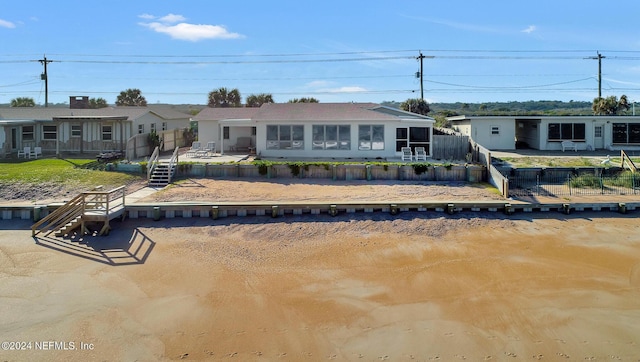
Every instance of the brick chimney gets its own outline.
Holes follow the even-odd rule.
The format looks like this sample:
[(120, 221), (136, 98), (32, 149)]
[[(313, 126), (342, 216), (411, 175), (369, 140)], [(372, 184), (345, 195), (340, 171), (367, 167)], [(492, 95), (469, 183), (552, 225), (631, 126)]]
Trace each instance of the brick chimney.
[(87, 96), (70, 96), (70, 109), (86, 109), (90, 108), (89, 101), (89, 97)]

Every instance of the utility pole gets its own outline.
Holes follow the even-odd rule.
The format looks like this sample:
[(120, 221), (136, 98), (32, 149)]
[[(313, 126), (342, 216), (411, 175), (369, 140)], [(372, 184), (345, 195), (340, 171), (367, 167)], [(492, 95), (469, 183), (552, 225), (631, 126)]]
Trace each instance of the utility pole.
[(601, 90), (602, 78), (601, 70), (602, 64), (602, 59), (607, 57), (601, 55), (598, 50), (596, 57), (590, 57), (586, 59), (591, 59), (598, 60), (598, 98), (602, 98)]
[(431, 59), (435, 57), (433, 56), (424, 56), (420, 50), (419, 55), (416, 59), (420, 60), (420, 71), (416, 73), (416, 78), (420, 78), (420, 88), (421, 100), (424, 100), (423, 76), (423, 59), (427, 58)]
[(53, 62), (52, 60), (47, 60), (46, 56), (44, 56), (43, 59), (38, 60), (44, 67), (44, 73), (41, 74), (41, 80), (45, 80), (45, 107), (48, 107), (48, 81), (47, 68), (47, 64)]

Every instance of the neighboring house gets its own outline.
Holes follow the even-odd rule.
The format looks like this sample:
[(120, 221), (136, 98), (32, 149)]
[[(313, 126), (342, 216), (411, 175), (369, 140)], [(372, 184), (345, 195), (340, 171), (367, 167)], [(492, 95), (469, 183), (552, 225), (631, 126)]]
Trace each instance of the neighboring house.
[(491, 150), (513, 150), (517, 148), (526, 147), (539, 150), (562, 150), (562, 141), (572, 141), (576, 146), (577, 150), (597, 150), (601, 149), (614, 150), (640, 150), (640, 117), (634, 116), (456, 116), (447, 118), (454, 130), (471, 137), (475, 141)]
[(217, 150), (223, 152), (232, 151), (240, 138), (245, 139), (249, 136), (256, 153), (264, 157), (333, 158), (395, 158), (401, 156), (401, 147), (425, 147), (428, 155), (432, 155), (432, 141), (434, 118), (372, 103), (273, 103), (263, 105), (259, 108), (205, 108), (193, 119), (198, 121), (199, 137), (200, 142), (216, 141)]
[(76, 108), (28, 107), (9, 107), (0, 109), (0, 153), (9, 154), (15, 153), (25, 147), (42, 147), (43, 153), (54, 153), (58, 154), (62, 152), (81, 153), (97, 153), (108, 150), (125, 150), (128, 140), (134, 135), (141, 133), (149, 133), (155, 130), (159, 133), (163, 129), (188, 128), (190, 116), (182, 113), (179, 119), (177, 112), (169, 111), (153, 111), (146, 107), (111, 107), (96, 109)]

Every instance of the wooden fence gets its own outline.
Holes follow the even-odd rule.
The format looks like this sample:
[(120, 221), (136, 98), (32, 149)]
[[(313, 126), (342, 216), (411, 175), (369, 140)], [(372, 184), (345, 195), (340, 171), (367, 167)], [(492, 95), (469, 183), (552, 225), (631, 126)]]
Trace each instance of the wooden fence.
[(433, 153), (432, 157), (435, 159), (444, 160), (467, 160), (467, 156), (470, 152), (469, 147), (469, 136), (449, 135), (433, 135), (433, 145), (432, 149)]

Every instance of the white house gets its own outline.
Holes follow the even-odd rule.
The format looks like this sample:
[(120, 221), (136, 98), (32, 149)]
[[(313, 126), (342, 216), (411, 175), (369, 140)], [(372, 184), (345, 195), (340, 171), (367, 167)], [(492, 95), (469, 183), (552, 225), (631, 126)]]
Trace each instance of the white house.
[(77, 153), (94, 153), (106, 150), (124, 150), (127, 142), (134, 134), (143, 133), (189, 127), (190, 116), (173, 111), (152, 110), (147, 107), (109, 107), (96, 109), (57, 108), (47, 107), (6, 107), (0, 109), (0, 153), (5, 155), (15, 153), (26, 147), (41, 147), (44, 153), (72, 152)]
[(394, 158), (400, 156), (401, 147), (425, 147), (428, 155), (432, 154), (432, 133), (434, 118), (372, 103), (274, 103), (263, 105), (259, 108), (205, 108), (194, 118), (198, 123), (198, 137), (201, 142), (216, 141), (218, 151), (225, 152), (231, 151), (240, 139), (250, 138), (255, 152), (264, 157), (307, 158)]
[(640, 150), (640, 117), (636, 116), (456, 116), (447, 118), (451, 123), (451, 127), (464, 135), (468, 135), (477, 142), (492, 150), (513, 150), (519, 147), (526, 147), (541, 150), (562, 150), (562, 141), (572, 141), (576, 146), (577, 150), (597, 150), (601, 149), (616, 150)]

